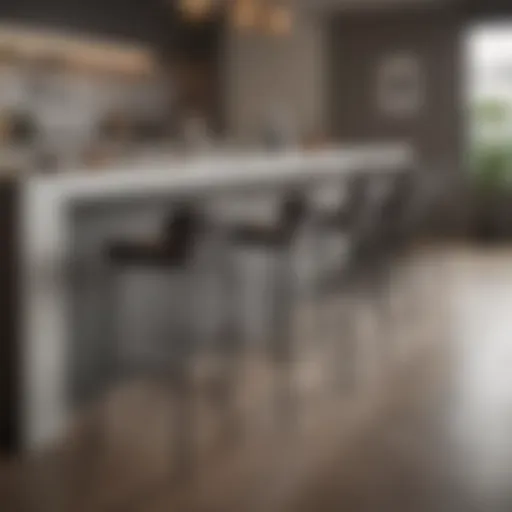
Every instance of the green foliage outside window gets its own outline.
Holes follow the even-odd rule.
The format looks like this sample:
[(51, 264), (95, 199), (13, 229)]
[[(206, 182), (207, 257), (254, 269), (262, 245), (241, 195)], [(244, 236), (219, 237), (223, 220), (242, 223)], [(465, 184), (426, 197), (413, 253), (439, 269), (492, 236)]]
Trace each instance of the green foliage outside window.
[(511, 105), (503, 100), (495, 99), (486, 99), (475, 104), (472, 110), (472, 128), (473, 138), (470, 153), (470, 165), (473, 181), (482, 192), (490, 192), (512, 186), (512, 110)]

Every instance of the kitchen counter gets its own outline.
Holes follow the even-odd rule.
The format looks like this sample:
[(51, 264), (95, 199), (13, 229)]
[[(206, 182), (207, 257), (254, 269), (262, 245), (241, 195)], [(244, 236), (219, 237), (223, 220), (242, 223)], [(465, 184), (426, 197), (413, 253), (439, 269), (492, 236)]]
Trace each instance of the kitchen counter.
[[(268, 190), (290, 187), (308, 187), (312, 184), (340, 180), (357, 172), (377, 174), (406, 171), (415, 165), (415, 155), (408, 145), (399, 143), (341, 147), (332, 150), (267, 154), (210, 156), (185, 159), (155, 159), (122, 168), (111, 168), (102, 172), (86, 173), (75, 172), (54, 176), (29, 177), (20, 182), (19, 218), (22, 231), (20, 251), (21, 273), (21, 313), (19, 317), (19, 337), (9, 341), (21, 346), (20, 375), (21, 388), (17, 391), (22, 399), (18, 428), (20, 448), (27, 449), (43, 447), (65, 430), (72, 416), (73, 408), (69, 396), (70, 356), (77, 328), (70, 321), (70, 285), (67, 272), (70, 258), (81, 246), (82, 254), (94, 259), (93, 248), (99, 239), (94, 229), (100, 229), (107, 236), (106, 226), (117, 225), (122, 233), (126, 226), (140, 225), (142, 233), (146, 228), (141, 220), (163, 198), (168, 206), (177, 197), (207, 197), (232, 191), (257, 188)], [(76, 210), (100, 207), (95, 228), (89, 219), (77, 221)]]
[(406, 143), (391, 143), (393, 144), (354, 145), (333, 149), (307, 152), (295, 151), (269, 153), (217, 154), (176, 158), (148, 158), (118, 167), (108, 167), (90, 172), (85, 169), (50, 176), (32, 177), (27, 183), (31, 190), (39, 189), (41, 193), (52, 194), (57, 201), (82, 200), (99, 200), (119, 197), (134, 198), (149, 194), (168, 194), (213, 193), (218, 190), (224, 191), (228, 188), (255, 186), (291, 185), (337, 177), (351, 173), (356, 169), (372, 172), (387, 172), (406, 167), (414, 161), (413, 151)]

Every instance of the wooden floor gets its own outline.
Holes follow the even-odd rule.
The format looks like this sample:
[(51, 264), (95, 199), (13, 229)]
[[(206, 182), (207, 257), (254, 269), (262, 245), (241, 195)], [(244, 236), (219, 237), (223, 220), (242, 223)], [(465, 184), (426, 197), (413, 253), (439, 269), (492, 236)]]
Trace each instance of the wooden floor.
[[(173, 419), (168, 395), (156, 385), (144, 382), (119, 391), (102, 409), (102, 416), (86, 414), (66, 440), (47, 453), (4, 464), (0, 474), (0, 511), (55, 512), (170, 512), (345, 512), (507, 512), (512, 508), (512, 250), (443, 249), (426, 251), (404, 268), (385, 321), (377, 304), (360, 298), (349, 303), (351, 329), (347, 331), (346, 304), (333, 302), (299, 313), (298, 352), (294, 368), (297, 415), (285, 421), (275, 408), (271, 366), (252, 355), (246, 359), (240, 383), (239, 411), (243, 426), (238, 433), (225, 430), (226, 421), (199, 391), (196, 398), (194, 431), (195, 449), (186, 471), (171, 471), (173, 456), (168, 441)], [(106, 426), (106, 437), (100, 446), (90, 435), (98, 421)], [(349, 378), (338, 380), (340, 367)], [(319, 336), (317, 326), (329, 327)]]

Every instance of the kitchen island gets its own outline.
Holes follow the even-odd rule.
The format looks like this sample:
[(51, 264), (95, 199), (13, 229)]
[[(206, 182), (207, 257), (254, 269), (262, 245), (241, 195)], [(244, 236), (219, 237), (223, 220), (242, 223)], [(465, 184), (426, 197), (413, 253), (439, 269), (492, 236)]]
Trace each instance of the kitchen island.
[[(4, 274), (18, 277), (7, 279), (4, 289), (5, 317), (1, 322), (3, 346), (1, 433), (3, 448), (12, 451), (41, 448), (64, 433), (76, 409), (70, 382), (76, 373), (89, 380), (96, 378), (95, 367), (101, 367), (101, 348), (106, 342), (101, 321), (103, 310), (100, 273), (93, 276), (99, 266), (98, 252), (102, 242), (114, 233), (146, 236), (155, 229), (162, 214), (174, 201), (185, 199), (200, 202), (210, 198), (258, 190), (272, 193), (299, 187), (307, 191), (319, 184), (339, 183), (356, 173), (369, 173), (376, 176), (409, 171), (415, 166), (415, 155), (409, 145), (398, 143), (346, 147), (309, 153), (295, 152), (265, 154), (198, 157), (156, 161), (118, 169), (113, 168), (92, 173), (78, 172), (54, 176), (29, 178), (4, 185), (4, 210), (11, 210), (9, 224), (4, 220), (4, 238), (11, 240), (5, 247), (13, 247), (3, 255)], [(85, 263), (93, 277), (77, 291), (70, 270), (77, 260)], [(81, 309), (77, 314), (77, 297)]]

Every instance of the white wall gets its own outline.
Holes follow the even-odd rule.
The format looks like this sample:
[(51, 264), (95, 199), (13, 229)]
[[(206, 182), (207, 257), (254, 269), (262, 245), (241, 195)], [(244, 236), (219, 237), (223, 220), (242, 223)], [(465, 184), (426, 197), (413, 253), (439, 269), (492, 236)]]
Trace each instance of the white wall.
[(324, 29), (322, 19), (311, 14), (296, 14), (293, 33), (285, 38), (238, 32), (230, 30), (226, 33), (225, 42), (224, 65), (226, 124), (229, 132), (232, 136), (253, 139), (261, 128), (262, 119), (274, 109), (276, 104), (283, 105), (295, 121), (297, 129), (302, 136), (323, 133), (325, 128), (325, 52)]

